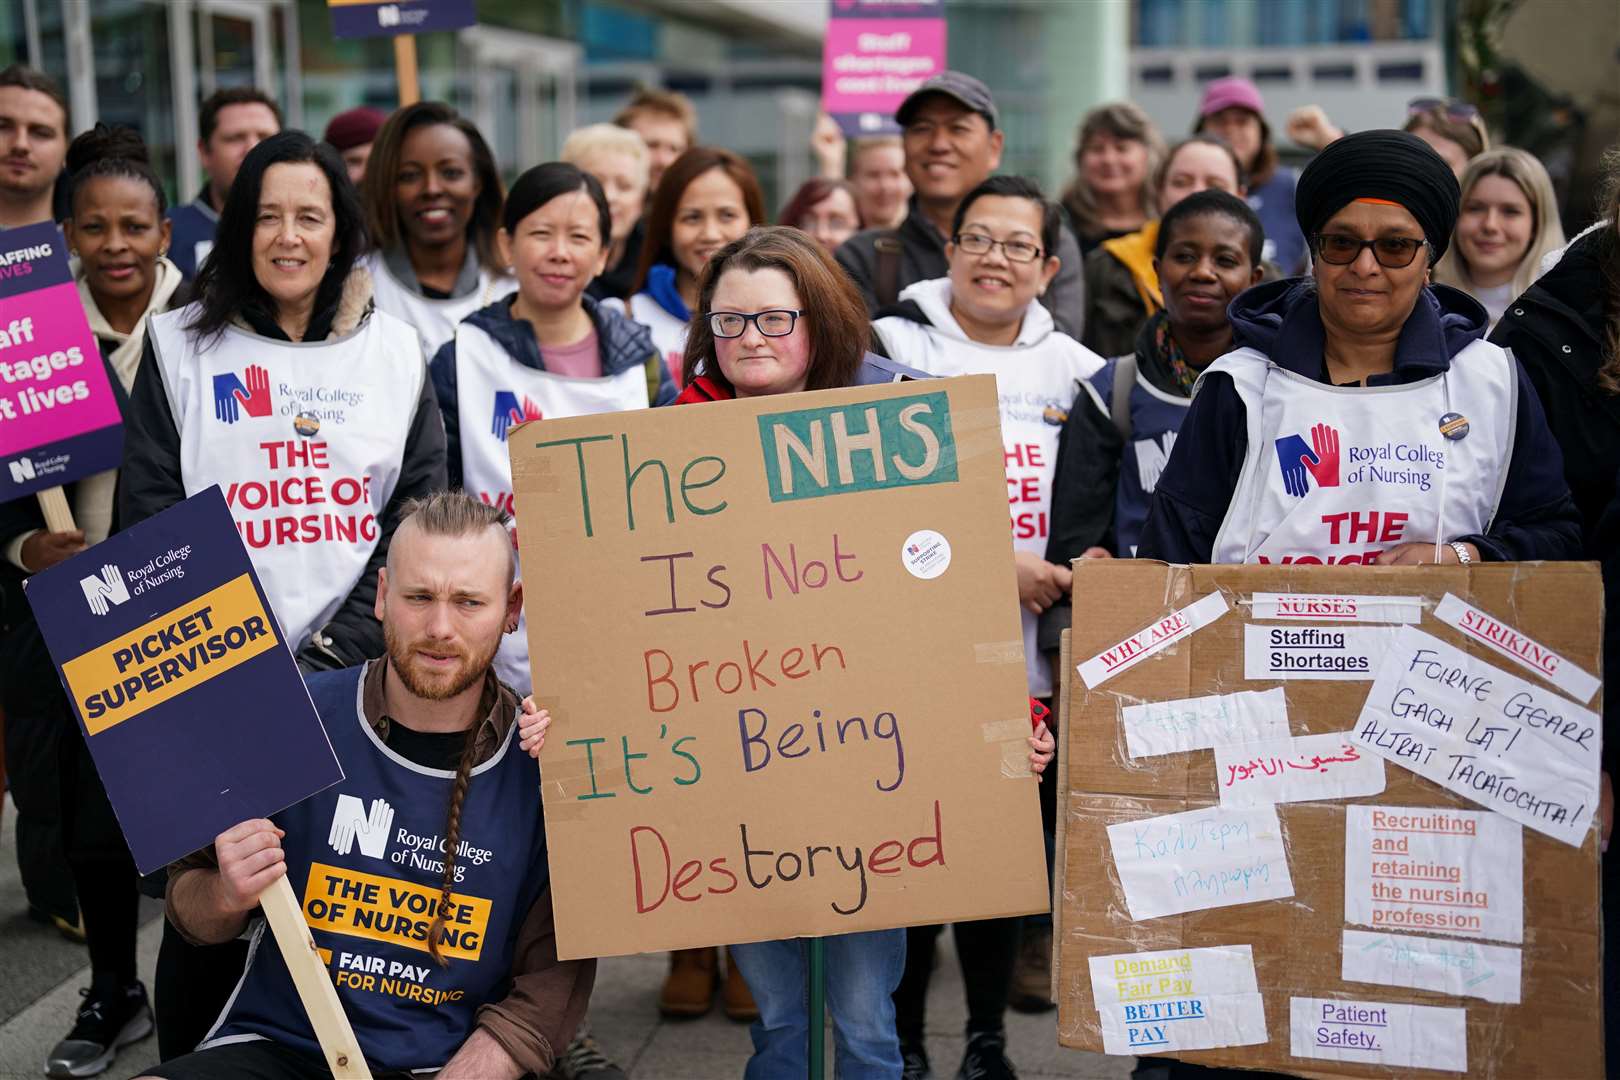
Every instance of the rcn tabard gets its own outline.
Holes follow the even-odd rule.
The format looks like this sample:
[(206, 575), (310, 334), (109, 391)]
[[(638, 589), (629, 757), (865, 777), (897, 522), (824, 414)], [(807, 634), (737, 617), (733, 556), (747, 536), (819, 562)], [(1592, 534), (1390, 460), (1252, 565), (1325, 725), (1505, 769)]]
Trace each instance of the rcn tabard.
[(0, 412), (0, 503), (64, 484), (118, 466), (122, 457), (123, 436), (121, 415), (95, 339), (90, 330), (69, 267), (61, 233), (49, 222), (5, 231), (0, 236)]
[(212, 487), (28, 580), (27, 595), (136, 863), (144, 874), (211, 843), (218, 834), (241, 821), (273, 814), (339, 781), (343, 774), (218, 488)]
[(1036, 783), (1028, 768), (1030, 723), (995, 381), (987, 375), (532, 422), (509, 435), (536, 697), (556, 718), (540, 767), (560, 956), (597, 956), (1026, 914), (1048, 906)]

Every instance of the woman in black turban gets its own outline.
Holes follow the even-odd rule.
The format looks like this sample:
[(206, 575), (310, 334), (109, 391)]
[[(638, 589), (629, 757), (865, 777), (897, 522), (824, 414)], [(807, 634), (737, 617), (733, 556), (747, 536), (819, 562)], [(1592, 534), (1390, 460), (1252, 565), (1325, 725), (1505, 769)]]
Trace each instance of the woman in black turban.
[(1256, 286), (1239, 295), (1230, 307), (1235, 349), (1207, 368), (1157, 489), (1137, 554), (1177, 562), (1420, 563), (1579, 558), (1581, 531), (1554, 442), (1533, 389), (1510, 354), (1484, 340), (1488, 317), (1477, 301), (1457, 290), (1429, 284), (1430, 269), (1446, 249), (1458, 212), (1458, 185), (1447, 164), (1422, 139), (1397, 131), (1368, 131), (1340, 139), (1312, 160), (1297, 183), (1296, 215), (1314, 256), (1310, 276)]

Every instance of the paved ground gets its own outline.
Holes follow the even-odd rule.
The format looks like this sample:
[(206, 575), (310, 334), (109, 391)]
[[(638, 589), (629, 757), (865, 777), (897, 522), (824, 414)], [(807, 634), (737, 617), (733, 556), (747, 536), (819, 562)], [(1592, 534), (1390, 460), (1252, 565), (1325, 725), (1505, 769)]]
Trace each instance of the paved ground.
[[(0, 842), (0, 1079), (39, 1077), (45, 1054), (70, 1029), (79, 998), (78, 988), (89, 983), (85, 949), (26, 919), (14, 848), (14, 807), (6, 800)], [(666, 962), (660, 955), (608, 959), (601, 964), (590, 1018), (597, 1038), (636, 1080), (712, 1080), (740, 1076), (751, 1047), (746, 1027), (728, 1021), (718, 1009), (700, 1020), (675, 1023), (659, 1019), (654, 1003)], [(1132, 1061), (1062, 1049), (1056, 1044), (1053, 1013), (1030, 1017), (1009, 1013), (1010, 1054), (1027, 1080), (1066, 1078), (1125, 1080)], [(947, 934), (941, 938), (940, 961), (930, 995), (929, 1052), (941, 1080), (953, 1077), (962, 1049), (961, 1027), (965, 1017), (959, 973)], [(152, 1038), (124, 1051), (107, 1077), (126, 1078), (156, 1060), (156, 1039)], [(140, 971), (149, 979), (159, 939), (158, 905), (147, 907), (141, 932)]]

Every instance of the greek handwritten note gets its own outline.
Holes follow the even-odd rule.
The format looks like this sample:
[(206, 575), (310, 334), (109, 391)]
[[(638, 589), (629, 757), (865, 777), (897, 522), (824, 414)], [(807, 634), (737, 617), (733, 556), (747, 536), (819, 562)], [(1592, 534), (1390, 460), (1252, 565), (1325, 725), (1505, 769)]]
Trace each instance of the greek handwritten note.
[(1434, 1069), (1458, 1073), (1467, 1072), (1466, 1009), (1367, 1001), (1333, 1000), (1291, 997), (1291, 1053), (1297, 1057)]
[(1222, 805), (1235, 807), (1373, 795), (1385, 789), (1384, 760), (1351, 744), (1349, 732), (1312, 735), (1215, 747), (1217, 784)]
[(1133, 921), (1192, 911), (1294, 896), (1280, 824), (1273, 805), (1244, 809), (1210, 808), (1115, 824), (1107, 828), (1115, 864)]
[(1516, 943), (1523, 941), (1523, 835), (1521, 827), (1500, 815), (1448, 809), (1350, 805), (1346, 810), (1344, 921), (1385, 930), (1400, 930), (1494, 939)]
[(1094, 1002), (1100, 1014), (1105, 1053), (1123, 1055), (1258, 1044), (1267, 1041), (1263, 1002), (1259, 993), (1249, 944), (1146, 952), (1089, 957), (1089, 965)]
[(1356, 744), (1469, 799), (1574, 847), (1583, 843), (1598, 802), (1601, 731), (1596, 713), (1464, 652), (1412, 626), (1402, 626), (1384, 660), (1356, 723)]
[(1521, 954), (1519, 949), (1401, 934), (1388, 934), (1346, 929), (1343, 934), (1341, 975), (1344, 980), (1435, 991), (1455, 996), (1465, 996), (1505, 1004), (1521, 1003)]
[(1289, 731), (1285, 693), (1282, 687), (1264, 691), (1249, 691), (1127, 706), (1120, 711), (1129, 754), (1134, 758), (1205, 749), (1229, 743), (1288, 737)]

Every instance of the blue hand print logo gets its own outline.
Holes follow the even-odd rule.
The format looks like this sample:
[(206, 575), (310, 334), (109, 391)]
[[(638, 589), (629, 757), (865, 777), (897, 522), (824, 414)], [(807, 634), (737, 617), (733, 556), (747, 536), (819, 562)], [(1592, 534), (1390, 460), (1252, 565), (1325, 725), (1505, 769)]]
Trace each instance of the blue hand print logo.
[(526, 396), (520, 400), (513, 391), (500, 390), (495, 392), (491, 432), (500, 441), (506, 441), (509, 428), (514, 425), (543, 418), (539, 406)]
[(1303, 497), (1309, 493), (1312, 480), (1319, 487), (1332, 487), (1340, 485), (1340, 445), (1338, 431), (1329, 425), (1318, 423), (1311, 428), (1311, 443), (1307, 444), (1302, 435), (1294, 434), (1275, 439), (1275, 444), (1285, 492), (1293, 497)]
[(249, 417), (262, 417), (270, 415), (272, 406), (267, 369), (258, 365), (249, 365), (245, 370), (245, 381), (233, 371), (214, 375), (212, 384), (216, 419), (227, 424), (234, 424), (240, 418), (239, 411), (245, 411)]

